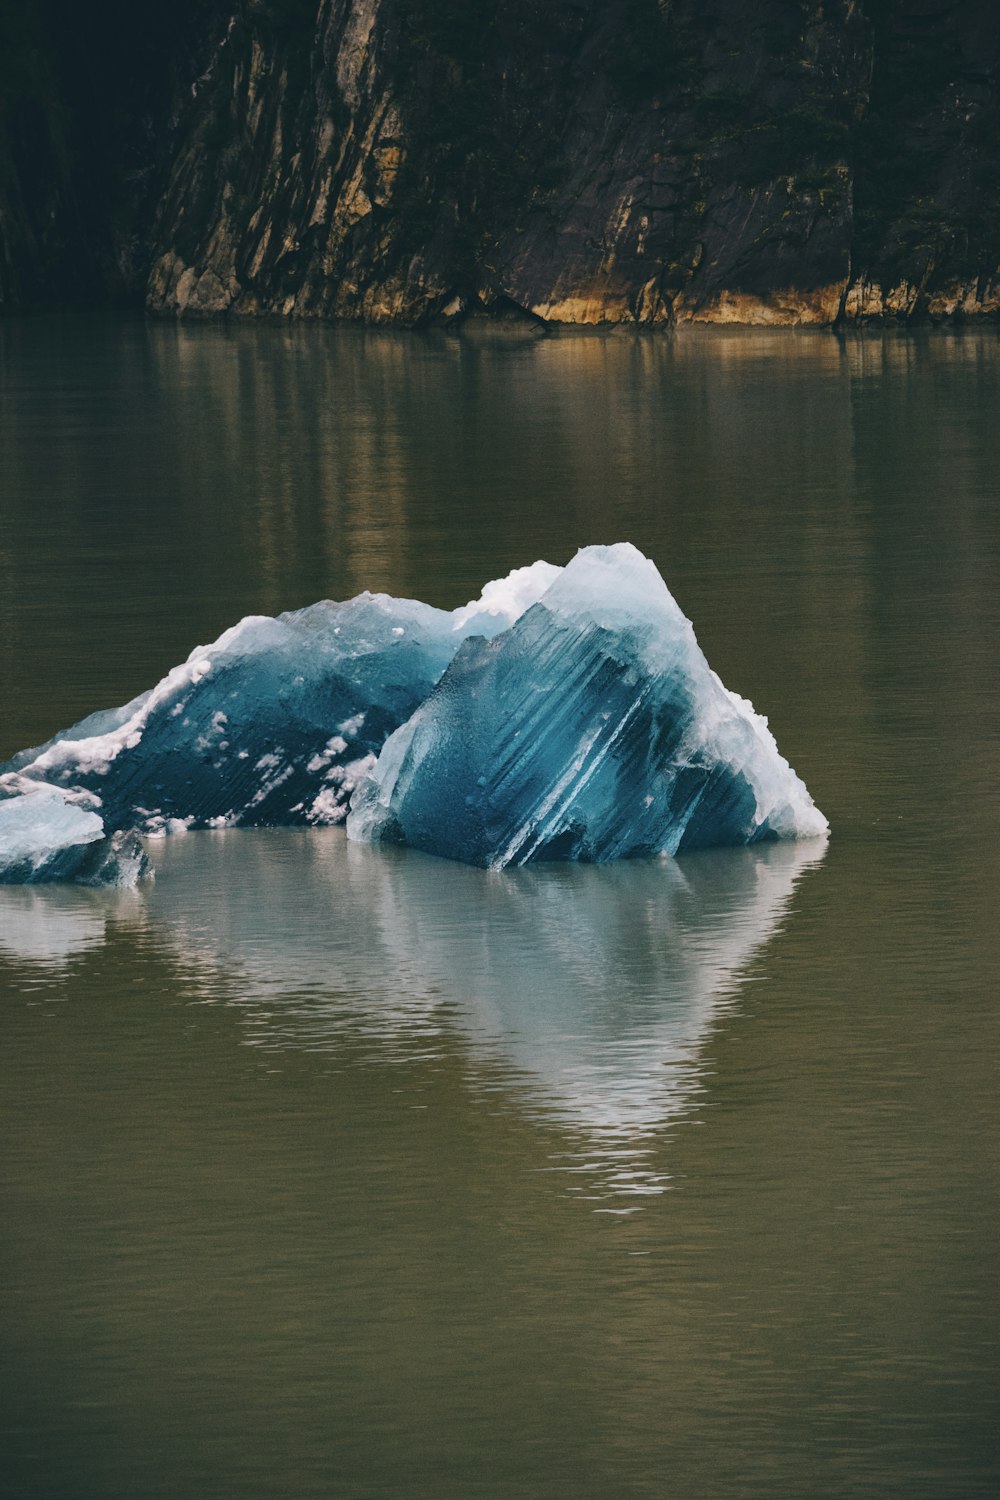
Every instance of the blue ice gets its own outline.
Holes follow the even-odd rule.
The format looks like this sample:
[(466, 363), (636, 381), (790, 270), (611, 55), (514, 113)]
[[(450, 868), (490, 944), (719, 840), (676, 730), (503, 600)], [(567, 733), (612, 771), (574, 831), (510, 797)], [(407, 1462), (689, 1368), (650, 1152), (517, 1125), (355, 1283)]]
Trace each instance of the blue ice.
[[(540, 562), (487, 585), (479, 599), (450, 613), (416, 601), (366, 593), (343, 603), (325, 601), (277, 618), (250, 616), (192, 655), (151, 690), (118, 709), (100, 712), (0, 767), (0, 880), (96, 879), (94, 844), (131, 830), (153, 835), (196, 827), (336, 824), (347, 818), (350, 838), (394, 842), (494, 869), (554, 858), (595, 862), (716, 845), (819, 835), (828, 827), (801, 781), (781, 757), (764, 720), (716, 678), (654, 565), (629, 544), (584, 548), (564, 569)], [(102, 878), (125, 881), (142, 873), (136, 844), (117, 843)], [(11, 832), (9, 857), (4, 852), (4, 818)]]
[(387, 741), (376, 764), (354, 794), (346, 831), (352, 839), (394, 842), (497, 870), (538, 860), (606, 861), (720, 845), (747, 845), (770, 839), (818, 836), (828, 828), (803, 784), (780, 754), (764, 719), (723, 685), (698, 647), (691, 624), (680, 611), (654, 565), (630, 544), (584, 548), (504, 634), (466, 640), (428, 699)]
[[(106, 836), (104, 822), (96, 812), (63, 794), (59, 789), (38, 784), (0, 798), (0, 883), (37, 883), (70, 881), (93, 886), (132, 886), (149, 870), (148, 859), (136, 834), (120, 831)], [(6, 790), (12, 790), (9, 780)]]
[[(473, 634), (487, 637), (502, 630), (547, 587), (559, 569), (541, 561), (488, 584), (479, 598), (450, 613), (415, 601), (366, 592), (344, 603), (325, 601), (276, 617), (248, 616), (208, 646), (200, 647), (149, 691), (120, 708), (96, 712), (39, 747), (21, 752), (0, 768), (0, 798), (11, 799), (38, 784), (63, 793), (88, 808), (102, 834), (133, 829), (152, 835), (208, 826), (321, 826), (343, 822), (355, 784), (372, 766), (388, 735), (426, 698), (464, 639)], [(75, 878), (68, 853), (53, 861), (43, 825), (38, 825), (38, 871), (64, 870), (63, 879)], [(0, 864), (0, 880), (37, 879), (22, 839), (17, 858)]]

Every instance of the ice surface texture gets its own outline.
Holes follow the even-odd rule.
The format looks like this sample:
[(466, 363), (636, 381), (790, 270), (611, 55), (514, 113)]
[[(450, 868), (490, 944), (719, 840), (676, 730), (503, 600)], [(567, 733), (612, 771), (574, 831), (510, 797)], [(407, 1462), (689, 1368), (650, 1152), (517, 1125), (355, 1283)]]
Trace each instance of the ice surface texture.
[[(155, 688), (119, 709), (98, 713), (0, 768), (0, 792), (14, 852), (0, 866), (0, 879), (90, 878), (89, 847), (110, 833), (134, 829), (154, 834), (201, 826), (322, 825), (344, 821), (355, 840), (398, 840), (433, 853), (495, 868), (542, 859), (609, 860), (626, 856), (823, 833), (826, 824), (759, 718), (715, 678), (654, 565), (628, 544), (586, 548), (563, 570), (541, 562), (487, 585), (479, 599), (451, 613), (414, 601), (366, 593), (344, 603), (323, 602), (276, 618), (248, 617), (168, 674)], [(114, 855), (123, 876), (137, 867), (120, 845)]]
[(495, 869), (548, 858), (603, 862), (626, 857), (823, 834), (828, 826), (802, 783), (781, 756), (763, 718), (721, 684), (697, 645), (691, 624), (680, 611), (653, 564), (629, 544), (583, 549), (511, 628), (491, 641), (470, 638), (463, 646), (429, 698), (386, 743), (376, 765), (354, 796), (347, 835), (358, 840), (388, 840)]
[[(500, 632), (543, 592), (560, 570), (539, 562), (488, 585), (481, 598), (451, 613), (418, 602), (365, 593), (343, 604), (326, 601), (275, 618), (248, 617), (170, 672), (157, 686), (120, 708), (95, 713), (42, 746), (21, 752), (0, 769), (0, 803), (11, 832), (9, 858), (0, 841), (0, 881), (80, 880), (122, 883), (145, 872), (135, 838), (104, 849), (112, 862), (104, 866), (91, 846), (109, 833), (136, 830), (153, 835), (206, 826), (328, 825), (343, 821), (355, 783), (371, 768), (386, 738), (427, 696), (465, 637)], [(46, 791), (45, 803), (23, 798)]]
[(35, 883), (68, 881), (97, 886), (132, 886), (148, 871), (148, 859), (135, 833), (117, 832), (106, 838), (102, 817), (64, 796), (58, 789), (41, 786), (0, 799), (0, 881), (8, 883)]
[(122, 708), (94, 714), (41, 747), (20, 753), (0, 771), (90, 793), (108, 828), (136, 827), (153, 834), (185, 827), (319, 825), (343, 821), (351, 791), (390, 734), (427, 696), (465, 637), (473, 633), (489, 635), (505, 628), (527, 603), (538, 597), (559, 570), (542, 562), (488, 586), (482, 598), (450, 614), (421, 603), (365, 593), (345, 603), (322, 602), (276, 618), (247, 617), (209, 646), (199, 647), (154, 688)]

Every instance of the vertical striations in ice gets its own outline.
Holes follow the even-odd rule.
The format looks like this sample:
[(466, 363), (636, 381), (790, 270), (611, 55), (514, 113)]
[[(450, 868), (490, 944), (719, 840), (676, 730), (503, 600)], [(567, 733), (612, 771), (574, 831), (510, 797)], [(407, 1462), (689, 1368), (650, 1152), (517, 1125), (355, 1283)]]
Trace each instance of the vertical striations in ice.
[(780, 754), (764, 720), (717, 679), (654, 565), (629, 544), (582, 549), (537, 601), (502, 635), (467, 640), (427, 701), (390, 738), (353, 800), (347, 833), (357, 840), (388, 840), (496, 869), (549, 858), (604, 862), (621, 858), (824, 833), (827, 826), (803, 784)]
[(607, 861), (719, 845), (813, 836), (827, 830), (805, 787), (780, 754), (763, 718), (718, 681), (653, 563), (628, 544), (584, 548), (564, 569), (540, 561), (487, 585), (479, 599), (450, 613), (416, 601), (366, 593), (344, 603), (325, 601), (279, 617), (248, 616), (125, 706), (96, 714), (0, 767), (0, 880), (70, 879), (129, 884), (144, 871), (144, 856), (133, 830), (152, 835), (195, 827), (329, 825), (347, 820), (354, 840), (389, 840), (494, 869), (541, 860)]

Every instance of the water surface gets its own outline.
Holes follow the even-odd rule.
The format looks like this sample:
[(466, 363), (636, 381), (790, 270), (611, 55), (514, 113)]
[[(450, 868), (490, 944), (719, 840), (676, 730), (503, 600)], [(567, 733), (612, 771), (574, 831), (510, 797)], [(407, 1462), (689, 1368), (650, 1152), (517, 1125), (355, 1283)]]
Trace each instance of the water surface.
[(830, 842), (601, 869), (541, 867), (492, 876), (401, 851), (352, 848), (338, 831), (197, 834), (153, 846), (158, 879), (137, 893), (1, 889), (0, 1495), (45, 1500), (133, 1496), (560, 1497), (977, 1497), (997, 1492), (997, 921), (1000, 356), (995, 332), (849, 335), (736, 331), (672, 337), (572, 336), (529, 343), (323, 328), (190, 327), (80, 317), (0, 324), (0, 755), (39, 740), (96, 706), (124, 701), (236, 619), (373, 587), (454, 607), (511, 566), (627, 538), (654, 557), (726, 684), (752, 698), (833, 825)]

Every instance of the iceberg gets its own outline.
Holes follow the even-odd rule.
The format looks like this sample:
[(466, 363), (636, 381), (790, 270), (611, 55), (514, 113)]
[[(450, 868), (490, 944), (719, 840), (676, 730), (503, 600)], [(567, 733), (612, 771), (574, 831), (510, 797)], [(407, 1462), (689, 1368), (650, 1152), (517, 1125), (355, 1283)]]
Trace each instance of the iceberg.
[(189, 828), (229, 826), (320, 826), (343, 822), (353, 787), (374, 762), (387, 736), (427, 697), (463, 640), (474, 634), (489, 637), (507, 627), (548, 585), (559, 569), (541, 562), (489, 584), (480, 598), (451, 613), (414, 601), (367, 593), (342, 603), (325, 601), (276, 617), (250, 616), (194, 652), (155, 687), (120, 708), (98, 712), (0, 767), (0, 789), (13, 778), (87, 796), (107, 828), (157, 835)]
[(598, 863), (721, 845), (749, 845), (772, 839), (821, 836), (829, 826), (751, 705), (724, 687), (698, 647), (692, 626), (675, 603), (654, 564), (628, 543), (584, 548), (505, 633), (466, 640), (428, 698), (386, 742), (377, 761), (355, 792), (347, 822), (348, 837), (358, 841), (389, 841), (493, 869), (541, 860), (575, 860)]
[(55, 787), (38, 786), (0, 799), (0, 882), (31, 884), (72, 880), (83, 885), (128, 887), (136, 884), (149, 870), (148, 858), (136, 834), (117, 830), (107, 837), (101, 816), (81, 804), (82, 799), (70, 797)]
[(0, 767), (0, 881), (74, 880), (128, 884), (145, 870), (137, 833), (154, 836), (198, 827), (346, 825), (353, 841), (405, 843), (427, 852), (494, 869), (547, 859), (603, 862), (636, 855), (673, 854), (698, 847), (820, 835), (828, 828), (804, 786), (779, 753), (764, 719), (718, 681), (653, 563), (625, 543), (585, 548), (563, 569), (541, 561), (487, 584), (479, 598), (451, 612), (415, 601), (366, 592), (343, 603), (324, 601), (277, 617), (249, 616), (169, 672), (155, 687), (120, 708), (100, 711)]

